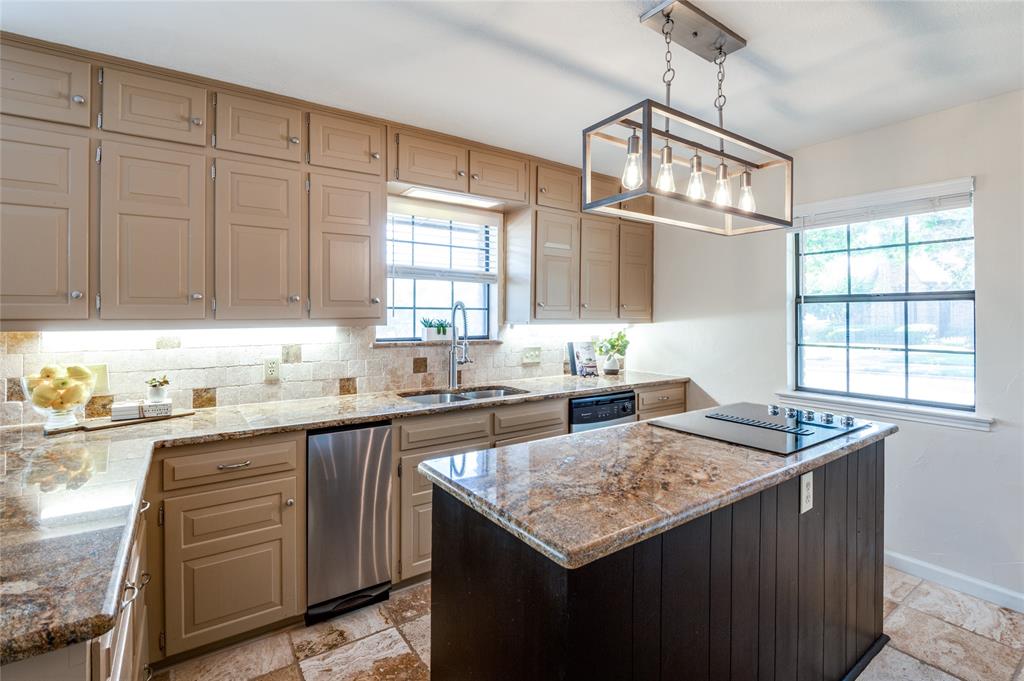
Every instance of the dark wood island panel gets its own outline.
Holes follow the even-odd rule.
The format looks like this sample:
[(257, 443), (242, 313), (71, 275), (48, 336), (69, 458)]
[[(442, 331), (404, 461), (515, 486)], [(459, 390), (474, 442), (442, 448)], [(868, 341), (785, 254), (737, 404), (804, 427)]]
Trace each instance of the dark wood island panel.
[(760, 681), (835, 681), (855, 678), (888, 639), (882, 633), (882, 594), (884, 441), (878, 441), (814, 469), (814, 508), (800, 514), (799, 478), (793, 478), (574, 570), (561, 567), (445, 491), (436, 488), (433, 512), (434, 562), (432, 581), (432, 677), (443, 680), (560, 680), (711, 681), (756, 679)]

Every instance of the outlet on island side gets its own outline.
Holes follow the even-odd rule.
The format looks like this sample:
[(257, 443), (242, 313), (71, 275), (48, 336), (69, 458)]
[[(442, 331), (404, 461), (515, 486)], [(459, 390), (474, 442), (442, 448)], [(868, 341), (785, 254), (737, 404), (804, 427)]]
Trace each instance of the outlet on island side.
[(813, 471), (801, 475), (800, 480), (800, 513), (803, 514), (813, 509)]
[(280, 380), (280, 359), (275, 357), (271, 357), (264, 360), (264, 383), (278, 383)]

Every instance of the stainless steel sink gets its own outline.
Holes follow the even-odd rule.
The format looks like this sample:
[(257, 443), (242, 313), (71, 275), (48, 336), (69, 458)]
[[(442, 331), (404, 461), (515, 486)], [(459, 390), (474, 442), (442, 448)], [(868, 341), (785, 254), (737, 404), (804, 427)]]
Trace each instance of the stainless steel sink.
[(501, 397), (512, 395), (524, 394), (529, 391), (504, 387), (496, 387), (494, 388), (472, 389), (459, 393), (461, 395), (469, 399), (481, 399)]
[(456, 402), (466, 401), (470, 399), (462, 395), (449, 392), (433, 392), (429, 393), (406, 395), (400, 395), (405, 399), (425, 405), (444, 404)]
[(427, 405), (444, 404), (472, 400), (502, 397), (527, 393), (529, 391), (502, 386), (488, 386), (476, 388), (468, 388), (455, 391), (447, 390), (440, 390), (411, 393), (398, 393), (401, 398)]

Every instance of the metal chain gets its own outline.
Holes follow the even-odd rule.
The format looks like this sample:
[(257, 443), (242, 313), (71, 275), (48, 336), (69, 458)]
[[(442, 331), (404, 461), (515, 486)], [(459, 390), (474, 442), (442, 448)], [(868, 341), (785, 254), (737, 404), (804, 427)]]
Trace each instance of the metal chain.
[[(666, 47), (665, 56), (665, 70), (662, 78), (665, 85), (665, 103), (666, 107), (671, 107), (671, 86), (675, 76), (675, 70), (672, 65), (672, 54), (671, 47), (674, 22), (670, 14), (665, 14), (665, 21), (662, 28), (663, 35)], [(666, 132), (669, 130), (669, 122), (666, 116), (665, 128)]]
[[(727, 56), (720, 44), (714, 63), (718, 66), (717, 79), (717, 95), (714, 101), (714, 106), (718, 111), (718, 121), (719, 127), (724, 127), (723, 109), (726, 103), (727, 99), (723, 92), (725, 73), (724, 65)], [(724, 151), (724, 140), (719, 138), (720, 151)]]

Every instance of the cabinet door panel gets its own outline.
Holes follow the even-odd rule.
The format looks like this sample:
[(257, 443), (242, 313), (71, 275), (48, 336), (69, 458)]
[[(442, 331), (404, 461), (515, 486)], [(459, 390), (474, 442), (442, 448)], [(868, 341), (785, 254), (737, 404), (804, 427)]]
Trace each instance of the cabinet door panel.
[(580, 175), (578, 171), (574, 171), (542, 165), (537, 165), (537, 190), (536, 205), (573, 211), (579, 211), (581, 207), (580, 192)]
[(423, 185), (460, 192), (467, 192), (469, 185), (466, 171), (467, 163), (467, 151), (464, 147), (406, 133), (400, 133), (398, 141), (398, 157), (397, 162), (398, 180), (415, 184)]
[(303, 191), (300, 172), (276, 167), (217, 159), (215, 218), (217, 317), (229, 319), (295, 319), (302, 317), (301, 286), (303, 271), (301, 253)]
[(310, 196), (310, 281), (311, 317), (383, 321), (385, 314), (385, 262), (384, 241), (385, 219), (385, 194), (382, 182), (317, 174), (312, 174)]
[(4, 160), (0, 169), (0, 319), (88, 319), (88, 262), (89, 140), (83, 137), (17, 127), (5, 123), (0, 129), (0, 156)]
[(205, 145), (206, 89), (182, 83), (113, 69), (105, 68), (103, 87), (103, 128), (112, 131), (141, 136), (199, 145)]
[(299, 109), (241, 97), (220, 92), (216, 96), (216, 147), (220, 149), (293, 161), (301, 161), (301, 139), (302, 115)]
[(470, 193), (515, 201), (525, 202), (527, 198), (527, 163), (524, 159), (476, 150), (470, 150)]
[(309, 162), (313, 165), (352, 171), (378, 176), (382, 176), (384, 172), (383, 150), (386, 126), (316, 113), (310, 113), (310, 153)]
[[(599, 175), (592, 175), (590, 191), (590, 199), (591, 201), (607, 197), (616, 194), (620, 192), (620, 185), (617, 179)], [(609, 204), (613, 207), (619, 207), (620, 203)]]
[(632, 211), (649, 215), (653, 215), (654, 211), (654, 196), (643, 196), (638, 198), (632, 199), (622, 202), (622, 209)]
[(580, 318), (592, 320), (616, 319), (618, 312), (619, 264), (619, 224), (615, 221), (609, 221), (595, 218), (583, 217), (581, 222), (580, 289)]
[(204, 317), (206, 219), (205, 214), (205, 158), (200, 155), (105, 141), (101, 169), (100, 281), (102, 302), (101, 319), (196, 319)]
[(0, 112), (33, 118), (88, 127), (91, 123), (89, 100), (90, 94), (90, 65), (86, 62), (32, 51), (9, 45), (2, 45), (0, 52)]
[(535, 318), (561, 320), (579, 318), (579, 242), (580, 224), (577, 216), (538, 211), (536, 220), (535, 251)]
[(639, 321), (651, 321), (653, 313), (653, 225), (622, 221), (620, 225), (620, 254), (619, 319)]

